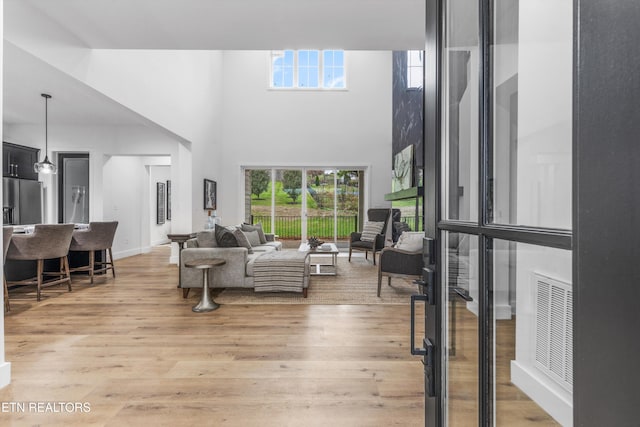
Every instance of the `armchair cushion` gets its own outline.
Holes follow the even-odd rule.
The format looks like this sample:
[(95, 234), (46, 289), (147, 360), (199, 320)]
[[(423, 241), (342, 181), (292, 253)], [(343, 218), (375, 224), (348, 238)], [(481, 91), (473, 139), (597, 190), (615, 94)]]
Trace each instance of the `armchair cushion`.
[(410, 232), (406, 231), (401, 234), (395, 247), (398, 249), (400, 249), (411, 252), (418, 252), (422, 250), (423, 244), (424, 232)]
[(423, 259), (421, 251), (408, 251), (396, 248), (387, 247), (382, 250), (380, 256), (380, 261), (379, 266), (381, 274), (390, 273), (400, 275), (405, 275), (418, 276), (422, 274), (423, 263)]
[(370, 221), (366, 221), (364, 225), (361, 237), (361, 240), (365, 242), (373, 242), (376, 240), (376, 236), (382, 232), (385, 223), (383, 222)]

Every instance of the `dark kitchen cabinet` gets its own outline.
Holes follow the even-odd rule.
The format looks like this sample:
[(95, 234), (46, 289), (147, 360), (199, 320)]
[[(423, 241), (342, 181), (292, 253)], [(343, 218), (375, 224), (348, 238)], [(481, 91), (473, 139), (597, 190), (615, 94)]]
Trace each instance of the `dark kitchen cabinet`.
[(38, 180), (38, 174), (34, 170), (34, 163), (38, 162), (39, 149), (3, 142), (3, 177), (9, 177), (32, 180)]

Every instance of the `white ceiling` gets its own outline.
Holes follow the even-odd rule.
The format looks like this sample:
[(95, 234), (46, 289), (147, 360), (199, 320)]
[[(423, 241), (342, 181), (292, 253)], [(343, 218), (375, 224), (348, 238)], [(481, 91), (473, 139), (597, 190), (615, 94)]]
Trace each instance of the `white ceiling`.
[(138, 49), (266, 50), (292, 48), (340, 48), (348, 50), (394, 50), (423, 49), (425, 42), (425, 0), (55, 0), (5, 0), (5, 2), (28, 2), (59, 23), (91, 48)]
[[(348, 50), (397, 50), (422, 49), (424, 45), (425, 0), (55, 0), (5, 0), (4, 22), (11, 21), (10, 28), (22, 28), (16, 19), (28, 19), (30, 13), (41, 13), (58, 23), (88, 48), (131, 49), (263, 50), (291, 48), (340, 48)], [(43, 102), (39, 94), (46, 92), (54, 96), (49, 105), (51, 124), (130, 124), (144, 121), (135, 113), (5, 41), (3, 96), (3, 123), (43, 123)], [(20, 7), (23, 14), (18, 18), (10, 13)]]
[(4, 50), (3, 121), (8, 124), (44, 124), (44, 100), (40, 95), (45, 92), (53, 96), (49, 101), (49, 124), (76, 125), (118, 125), (141, 124), (142, 120), (138, 115), (91, 88), (9, 43), (5, 41)]

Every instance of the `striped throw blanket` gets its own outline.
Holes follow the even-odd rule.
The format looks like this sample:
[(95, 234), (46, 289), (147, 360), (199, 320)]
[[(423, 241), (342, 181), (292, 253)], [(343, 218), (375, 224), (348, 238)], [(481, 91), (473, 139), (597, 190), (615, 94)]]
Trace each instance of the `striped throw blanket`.
[(255, 292), (274, 292), (278, 291), (299, 292), (303, 291), (306, 260), (308, 253), (296, 251), (273, 251), (263, 254), (254, 260), (254, 288)]

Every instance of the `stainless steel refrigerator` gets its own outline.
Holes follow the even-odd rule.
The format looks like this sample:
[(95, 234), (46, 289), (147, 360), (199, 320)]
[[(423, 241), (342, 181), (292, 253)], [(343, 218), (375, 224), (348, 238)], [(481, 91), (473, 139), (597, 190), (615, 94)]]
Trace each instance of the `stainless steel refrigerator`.
[(3, 224), (8, 225), (16, 225), (37, 224), (42, 223), (42, 183), (38, 181), (4, 177), (3, 180)]

